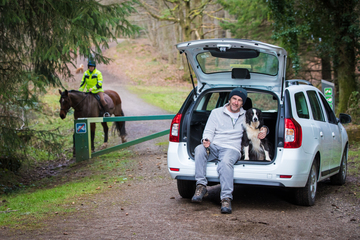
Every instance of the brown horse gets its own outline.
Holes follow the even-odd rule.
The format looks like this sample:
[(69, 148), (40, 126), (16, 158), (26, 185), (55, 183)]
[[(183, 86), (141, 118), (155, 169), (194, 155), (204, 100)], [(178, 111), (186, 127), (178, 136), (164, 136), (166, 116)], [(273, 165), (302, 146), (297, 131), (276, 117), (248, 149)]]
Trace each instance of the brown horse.
[[(59, 90), (60, 96), (60, 105), (61, 107), (60, 112), (60, 116), (63, 120), (65, 118), (67, 113), (71, 107), (75, 110), (74, 115), (75, 119), (81, 118), (92, 117), (97, 117), (101, 116), (102, 108), (98, 100), (96, 99), (94, 94), (81, 92), (76, 90), (64, 91)], [(121, 100), (119, 95), (115, 91), (109, 90), (104, 90), (104, 96), (105, 100), (108, 104), (110, 111), (110, 115), (114, 114), (116, 116), (125, 116), (121, 107)], [(114, 126), (122, 140), (122, 143), (126, 142), (126, 138), (125, 121), (119, 122), (114, 122)], [(102, 122), (103, 129), (104, 133), (104, 142), (101, 149), (107, 148), (108, 134), (109, 129), (106, 122)], [(96, 124), (91, 122), (91, 148), (93, 152), (95, 148), (94, 143)]]

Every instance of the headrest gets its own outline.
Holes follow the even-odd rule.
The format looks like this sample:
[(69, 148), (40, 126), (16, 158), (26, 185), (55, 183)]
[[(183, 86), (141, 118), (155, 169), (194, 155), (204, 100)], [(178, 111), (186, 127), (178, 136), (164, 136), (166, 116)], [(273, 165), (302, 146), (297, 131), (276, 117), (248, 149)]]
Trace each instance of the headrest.
[(235, 79), (250, 79), (250, 73), (248, 69), (246, 68), (233, 68), (232, 71), (232, 78)]

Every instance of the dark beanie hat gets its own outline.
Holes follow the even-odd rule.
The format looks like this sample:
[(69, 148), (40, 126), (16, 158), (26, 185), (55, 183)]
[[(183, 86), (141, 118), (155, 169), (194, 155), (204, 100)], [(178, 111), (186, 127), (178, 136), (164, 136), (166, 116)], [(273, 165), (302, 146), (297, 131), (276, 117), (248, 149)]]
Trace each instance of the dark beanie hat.
[(229, 96), (229, 98), (230, 100), (232, 96), (235, 95), (236, 95), (242, 98), (243, 102), (243, 104), (245, 104), (247, 97), (247, 91), (244, 89), (240, 87), (236, 88), (234, 88), (231, 92)]

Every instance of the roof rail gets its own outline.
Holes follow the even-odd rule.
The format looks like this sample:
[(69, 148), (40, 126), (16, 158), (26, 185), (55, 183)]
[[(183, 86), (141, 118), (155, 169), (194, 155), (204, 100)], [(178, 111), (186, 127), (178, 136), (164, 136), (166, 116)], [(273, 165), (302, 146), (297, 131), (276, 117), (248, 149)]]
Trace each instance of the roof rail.
[(286, 87), (293, 85), (299, 85), (299, 83), (302, 83), (313, 86), (312, 83), (306, 80), (298, 79), (293, 79), (289, 80), (285, 80), (285, 83)]

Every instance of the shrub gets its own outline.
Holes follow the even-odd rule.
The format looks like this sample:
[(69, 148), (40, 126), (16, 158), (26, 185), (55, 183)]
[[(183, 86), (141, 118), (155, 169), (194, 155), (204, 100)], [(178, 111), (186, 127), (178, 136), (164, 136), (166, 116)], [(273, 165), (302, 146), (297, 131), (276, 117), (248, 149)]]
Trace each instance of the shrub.
[(353, 125), (354, 124), (359, 124), (360, 122), (360, 93), (357, 91), (353, 91), (349, 98), (347, 111), (345, 112), (350, 115), (351, 115)]

